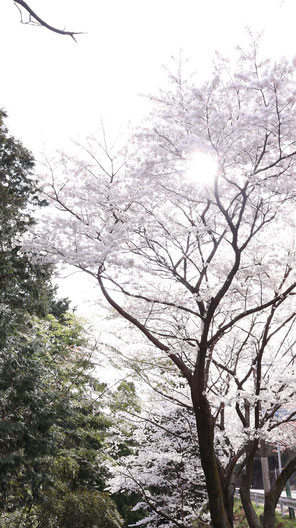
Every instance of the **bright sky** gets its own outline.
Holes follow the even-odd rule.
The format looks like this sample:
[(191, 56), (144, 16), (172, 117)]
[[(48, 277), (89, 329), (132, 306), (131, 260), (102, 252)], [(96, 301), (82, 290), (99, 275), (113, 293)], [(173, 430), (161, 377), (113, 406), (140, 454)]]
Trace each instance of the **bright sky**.
[(192, 70), (196, 70), (203, 79), (209, 74), (215, 50), (230, 56), (236, 45), (245, 45), (247, 38), (246, 25), (254, 31), (265, 30), (264, 45), (267, 56), (279, 58), (284, 55), (290, 58), (296, 54), (295, 16), (296, 12), (295, 0), (53, 0), (26, 0), (40, 16), (56, 27), (87, 32), (77, 37), (77, 44), (69, 37), (62, 37), (43, 28), (21, 25), (19, 13), (12, 0), (0, 0), (1, 79), (0, 88), (0, 107), (5, 108), (9, 115), (8, 125), (12, 133), (23, 140), (24, 144), (38, 157), (39, 150), (50, 151), (64, 147), (70, 137), (82, 137), (94, 132), (99, 125), (100, 115), (107, 124), (110, 120), (115, 133), (127, 119), (136, 120), (145, 114), (148, 102), (138, 94), (156, 93), (160, 86), (165, 87), (166, 78), (162, 65), (169, 65), (171, 55), (177, 56), (182, 47), (184, 55), (192, 59)]
[(115, 128), (128, 118), (133, 118), (143, 113), (144, 101), (138, 94), (155, 93), (160, 85), (165, 85), (165, 76), (162, 65), (169, 64), (171, 55), (177, 55), (181, 47), (185, 56), (192, 58), (192, 67), (204, 78), (211, 69), (211, 62), (216, 49), (229, 55), (237, 44), (242, 44), (247, 40), (246, 25), (255, 30), (266, 30), (265, 45), (270, 56), (293, 55), (296, 51), (295, 21), (296, 9), (295, 0), (65, 0), (29, 0), (30, 4), (40, 16), (57, 27), (87, 32), (77, 38), (77, 44), (69, 37), (62, 37), (43, 29), (19, 24), (19, 14), (12, 0), (0, 0), (1, 77), (1, 105), (6, 109), (10, 117), (9, 128), (36, 152), (43, 147), (60, 148), (67, 139), (78, 134), (82, 137), (95, 130), (101, 114), (106, 120), (111, 119)]

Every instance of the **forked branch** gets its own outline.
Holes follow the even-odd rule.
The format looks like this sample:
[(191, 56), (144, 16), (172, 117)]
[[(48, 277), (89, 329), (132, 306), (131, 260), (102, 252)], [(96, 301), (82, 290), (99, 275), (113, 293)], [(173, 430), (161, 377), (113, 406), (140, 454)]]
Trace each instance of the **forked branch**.
[(39, 24), (44, 27), (53, 32), (63, 35), (69, 36), (76, 42), (77, 42), (75, 36), (75, 35), (82, 34), (82, 32), (77, 32), (62, 30), (50, 25), (44, 20), (38, 16), (36, 12), (23, 0), (13, 0), (16, 6), (21, 6), (28, 14), (29, 12), (29, 21), (31, 21), (31, 18)]

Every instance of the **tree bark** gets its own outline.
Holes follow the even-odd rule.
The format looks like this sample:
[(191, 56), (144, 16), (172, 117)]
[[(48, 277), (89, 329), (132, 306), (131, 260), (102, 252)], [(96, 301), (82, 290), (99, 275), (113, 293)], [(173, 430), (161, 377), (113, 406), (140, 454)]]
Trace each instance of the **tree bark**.
[(240, 489), (240, 494), (243, 507), (250, 528), (260, 528), (260, 522), (256, 513), (253, 507), (250, 495), (250, 490), (252, 485), (253, 475), (253, 470), (255, 454), (258, 447), (258, 441), (253, 441), (247, 448), (247, 457), (245, 469), (244, 473), (242, 475), (242, 481)]
[(296, 470), (296, 457), (294, 457), (286, 466), (282, 471), (270, 489), (265, 495), (265, 499), (263, 519), (263, 528), (275, 528), (275, 509), (278, 501), (280, 497), (282, 491), (287, 481), (290, 477)]
[(233, 518), (234, 498), (234, 493), (235, 489), (234, 486), (230, 485), (231, 484), (226, 484), (223, 488), (224, 504), (228, 520), (229, 523), (231, 528), (233, 528)]
[(205, 477), (209, 501), (209, 506), (213, 528), (231, 528), (224, 502), (224, 497), (222, 485), (219, 473), (219, 469), (214, 448), (214, 425), (210, 410), (209, 404), (205, 396), (198, 399), (195, 391), (192, 389), (192, 398), (196, 419), (198, 436), (199, 440), (200, 457)]
[(232, 468), (229, 464), (225, 469), (221, 464), (218, 459), (218, 464), (221, 483), (222, 483), (223, 497), (224, 504), (229, 523), (232, 528), (233, 526), (233, 512), (234, 504), (235, 482), (235, 476), (233, 472), (235, 467), (234, 463)]

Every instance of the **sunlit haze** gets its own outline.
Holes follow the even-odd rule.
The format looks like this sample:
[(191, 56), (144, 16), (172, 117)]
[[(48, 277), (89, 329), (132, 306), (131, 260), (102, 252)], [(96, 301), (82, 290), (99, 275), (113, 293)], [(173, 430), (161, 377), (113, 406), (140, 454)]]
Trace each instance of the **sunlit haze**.
[[(22, 140), (38, 160), (42, 150), (49, 156), (57, 149), (68, 149), (69, 138), (78, 138), (82, 143), (87, 135), (96, 133), (100, 125), (100, 116), (116, 136), (120, 127), (128, 121), (139, 122), (149, 110), (150, 100), (138, 94), (157, 94), (160, 88), (166, 89), (168, 77), (165, 67), (172, 69), (171, 56), (177, 57), (181, 48), (184, 59), (189, 59), (186, 65), (188, 72), (196, 72), (197, 79), (204, 81), (210, 76), (216, 50), (230, 57), (237, 45), (245, 46), (249, 38), (247, 27), (256, 32), (263, 31), (262, 49), (266, 56), (279, 59), (284, 55), (291, 59), (295, 53), (295, 0), (251, 0), (247, 2), (236, 0), (202, 2), (198, 0), (140, 0), (111, 0), (99, 2), (95, 0), (32, 0), (31, 4), (42, 17), (55, 26), (86, 33), (78, 36), (76, 44), (71, 38), (57, 35), (42, 28), (21, 24), (18, 10), (12, 0), (0, 1), (0, 37), (2, 53), (1, 64), (1, 99), (0, 106), (8, 112), (7, 124), (11, 133)], [(191, 179), (207, 182), (214, 170), (211, 161), (194, 155), (187, 173)], [(73, 290), (72, 281), (70, 277), (69, 296)]]
[(187, 167), (184, 173), (185, 178), (189, 181), (193, 183), (204, 185), (212, 184), (217, 173), (218, 166), (216, 161), (213, 156), (207, 153), (201, 152), (196, 152), (192, 154), (187, 163)]

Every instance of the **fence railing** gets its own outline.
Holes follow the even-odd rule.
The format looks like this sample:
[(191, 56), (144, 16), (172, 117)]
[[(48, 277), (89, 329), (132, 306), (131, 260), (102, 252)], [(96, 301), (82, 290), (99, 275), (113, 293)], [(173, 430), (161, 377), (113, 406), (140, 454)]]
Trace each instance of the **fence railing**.
[[(279, 499), (278, 504), (281, 508), (281, 511), (284, 507), (291, 508), (292, 508), (296, 510), (296, 498), (285, 497), (281, 496)], [(256, 491), (252, 491), (251, 489), (250, 493), (251, 499), (255, 502), (257, 507), (260, 504), (264, 504), (264, 493), (263, 493)], [(236, 489), (235, 496), (239, 497), (239, 491), (237, 490)]]

